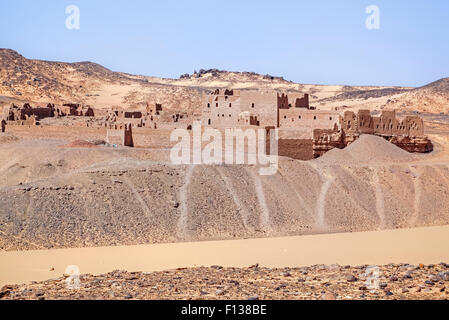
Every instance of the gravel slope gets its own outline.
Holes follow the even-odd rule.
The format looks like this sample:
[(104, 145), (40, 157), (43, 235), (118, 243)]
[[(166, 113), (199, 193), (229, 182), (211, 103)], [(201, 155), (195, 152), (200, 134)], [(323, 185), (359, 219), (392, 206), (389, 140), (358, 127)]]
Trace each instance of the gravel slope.
[(278, 173), (273, 176), (259, 176), (254, 166), (174, 166), (165, 161), (155, 161), (154, 151), (138, 149), (90, 148), (66, 148), (67, 142), (48, 140), (22, 140), (0, 146), (0, 250), (10, 250), (143, 244), (149, 243), (210, 240), (360, 231), (449, 224), (449, 160), (429, 161), (429, 156), (419, 157), (404, 152), (380, 138), (364, 137), (345, 150), (339, 150), (318, 160), (305, 162), (281, 158)]

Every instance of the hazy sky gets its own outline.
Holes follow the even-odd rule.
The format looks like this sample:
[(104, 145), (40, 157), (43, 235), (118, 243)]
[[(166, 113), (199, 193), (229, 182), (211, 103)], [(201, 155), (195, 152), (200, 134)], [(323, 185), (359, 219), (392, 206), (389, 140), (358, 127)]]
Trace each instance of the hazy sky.
[[(127, 0), (38, 0), (0, 0), (0, 47), (14, 49), (28, 58), (73, 62), (78, 61), (93, 61), (115, 71), (174, 78), (194, 70), (214, 68), (236, 71), (248, 71), (283, 76), (287, 79), (302, 83), (365, 85), (395, 85), (418, 86), (449, 76), (449, 0), (313, 0), (308, 1), (296, 0), (185, 1)], [(80, 30), (66, 29), (66, 7), (73, 4), (80, 8)], [(365, 9), (370, 5), (377, 5), (380, 10), (380, 30), (367, 30), (365, 23), (368, 16)]]

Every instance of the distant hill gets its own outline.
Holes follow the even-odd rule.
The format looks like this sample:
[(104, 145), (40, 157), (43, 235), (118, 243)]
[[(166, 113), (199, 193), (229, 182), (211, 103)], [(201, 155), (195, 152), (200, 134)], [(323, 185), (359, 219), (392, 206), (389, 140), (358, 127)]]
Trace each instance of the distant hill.
[(93, 62), (66, 63), (27, 59), (15, 51), (8, 49), (0, 49), (0, 96), (5, 97), (0, 104), (12, 101), (26, 101), (34, 103), (77, 103), (88, 104), (98, 108), (120, 107), (130, 109), (144, 109), (146, 104), (162, 103), (164, 108), (199, 114), (201, 106), (201, 94), (218, 88), (251, 89), (274, 89), (280, 91), (310, 93), (312, 103), (320, 108), (329, 109), (344, 105), (355, 108), (377, 108), (414, 109), (422, 111), (443, 112), (448, 110), (448, 79), (442, 79), (421, 88), (381, 87), (299, 84), (286, 80), (281, 76), (265, 75), (252, 72), (240, 72), (212, 69), (195, 71), (191, 74), (184, 74), (178, 79), (171, 79), (115, 72)]
[(437, 81), (431, 83), (420, 88), (416, 89), (416, 91), (426, 91), (426, 90), (430, 92), (442, 94), (449, 94), (449, 78), (444, 78)]
[(402, 96), (392, 99), (389, 104), (391, 108), (399, 109), (406, 108), (404, 109), (435, 113), (449, 113), (449, 78), (444, 78), (419, 88), (417, 88), (408, 92)]

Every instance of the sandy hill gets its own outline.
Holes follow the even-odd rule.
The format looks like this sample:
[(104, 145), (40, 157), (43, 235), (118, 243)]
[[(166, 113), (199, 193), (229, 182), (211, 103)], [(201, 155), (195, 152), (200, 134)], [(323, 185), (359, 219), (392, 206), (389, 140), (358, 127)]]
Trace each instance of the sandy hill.
[(410, 91), (403, 95), (396, 98), (393, 98), (389, 105), (394, 108), (405, 108), (411, 110), (416, 110), (434, 113), (449, 113), (449, 78), (444, 78), (419, 88)]
[(164, 103), (166, 108), (188, 109), (197, 104), (200, 97), (199, 89), (174, 86), (160, 78), (158, 82), (151, 82), (152, 78), (128, 75), (123, 73), (113, 72), (97, 64), (90, 62), (69, 63), (34, 60), (27, 59), (16, 52), (8, 49), (0, 49), (0, 96), (4, 97), (1, 101), (15, 100), (42, 103), (52, 102), (59, 103), (78, 103), (89, 104), (99, 108), (123, 107), (128, 108), (143, 108), (148, 103)]
[[(447, 101), (447, 78), (419, 89), (396, 87), (381, 87), (299, 84), (286, 80), (282, 77), (270, 75), (263, 75), (252, 72), (234, 72), (215, 69), (201, 70), (183, 75), (178, 79), (168, 79), (115, 72), (93, 62), (65, 63), (27, 59), (11, 49), (0, 49), (0, 103), (4, 104), (13, 101), (27, 101), (44, 104), (51, 101), (56, 103), (73, 102), (93, 105), (98, 108), (120, 107), (134, 109), (143, 109), (147, 103), (161, 103), (168, 109), (193, 113), (199, 113), (202, 92), (219, 88), (252, 89), (274, 89), (282, 91), (310, 93), (312, 104), (324, 109), (345, 106), (357, 108), (365, 107), (373, 109), (387, 106), (402, 109), (404, 105), (421, 110), (425, 108), (437, 112), (445, 111), (443, 107)], [(417, 105), (416, 101), (421, 101), (423, 96), (427, 102)]]
[(303, 162), (285, 158), (280, 159), (278, 173), (272, 176), (259, 176), (257, 168), (250, 166), (173, 166), (166, 158), (152, 150), (98, 146), (80, 142), (5, 137), (0, 145), (0, 250), (8, 250), (118, 245), (265, 237), (360, 231), (449, 224), (449, 168), (446, 160), (442, 162), (430, 155), (413, 159), (384, 140), (374, 137), (363, 137), (344, 151), (342, 158), (330, 153), (318, 161)]
[(449, 78), (444, 78), (419, 88), (406, 88), (400, 87), (351, 90), (329, 97), (316, 101), (317, 105), (323, 108), (328, 108), (339, 107), (343, 105), (355, 109), (365, 108), (370, 109), (384, 108), (393, 109), (399, 111), (416, 111), (432, 113), (449, 113)]
[(344, 149), (334, 149), (325, 154), (320, 158), (314, 161), (324, 164), (334, 165), (336, 164), (346, 166), (357, 164), (366, 163), (376, 164), (383, 163), (392, 163), (415, 160), (417, 156), (402, 149), (380, 137), (372, 135), (362, 135), (359, 139)]

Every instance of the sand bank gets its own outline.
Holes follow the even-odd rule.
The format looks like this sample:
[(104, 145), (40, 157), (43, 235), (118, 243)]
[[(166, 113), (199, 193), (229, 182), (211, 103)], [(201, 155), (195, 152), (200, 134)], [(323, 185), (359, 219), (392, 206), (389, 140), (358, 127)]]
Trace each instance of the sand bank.
[(26, 283), (32, 281), (41, 281), (62, 276), (69, 265), (77, 265), (82, 274), (101, 274), (116, 270), (151, 272), (186, 267), (221, 265), (227, 267), (243, 267), (258, 263), (262, 266), (271, 267), (294, 267), (318, 264), (334, 264), (349, 265), (401, 263), (419, 264), (417, 263), (432, 264), (449, 261), (449, 226), (435, 227), (355, 233), (332, 234), (277, 238), (243, 240), (149, 245), (30, 251), (0, 253), (0, 285)]

